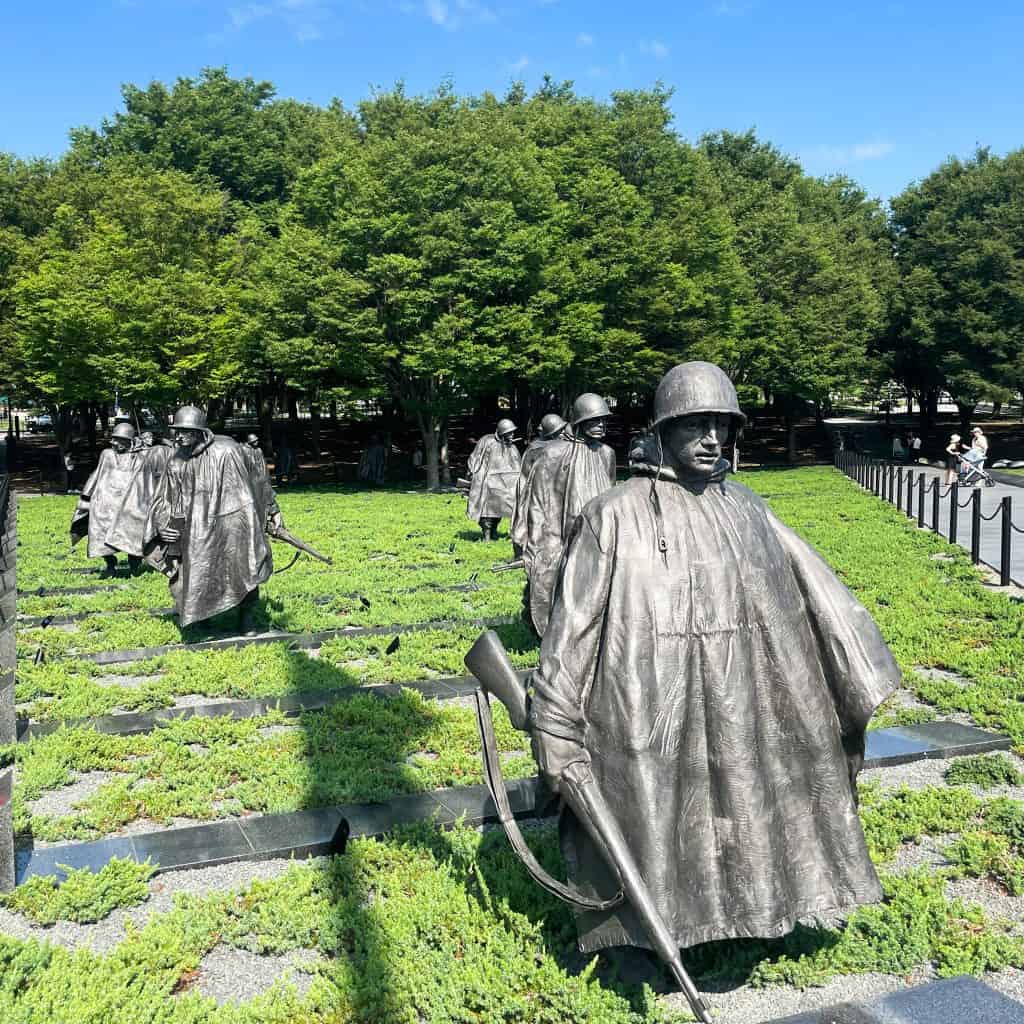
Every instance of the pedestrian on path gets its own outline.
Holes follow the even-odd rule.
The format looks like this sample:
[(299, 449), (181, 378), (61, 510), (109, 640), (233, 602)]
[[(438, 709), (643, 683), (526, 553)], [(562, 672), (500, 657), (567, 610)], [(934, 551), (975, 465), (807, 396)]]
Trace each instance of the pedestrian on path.
[(960, 435), (955, 433), (950, 436), (949, 442), (945, 450), (946, 454), (946, 460), (945, 464), (946, 472), (946, 486), (950, 486), (957, 481), (959, 468), (960, 452), (962, 447)]
[(915, 432), (910, 435), (907, 452), (907, 460), (908, 464), (917, 463), (919, 459), (922, 446), (922, 439)]
[(894, 434), (892, 440), (892, 457), (894, 461), (904, 461), (906, 452), (902, 438), (898, 434)]

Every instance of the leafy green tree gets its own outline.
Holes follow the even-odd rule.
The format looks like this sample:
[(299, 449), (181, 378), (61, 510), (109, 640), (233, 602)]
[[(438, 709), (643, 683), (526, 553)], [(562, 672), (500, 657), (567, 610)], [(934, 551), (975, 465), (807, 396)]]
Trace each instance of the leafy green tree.
[(999, 397), (1024, 385), (1024, 209), (1024, 149), (999, 158), (980, 148), (970, 160), (949, 159), (940, 168), (893, 200), (893, 223), (900, 283), (891, 305), (887, 351), (895, 372), (908, 387), (933, 399), (940, 387), (947, 389), (957, 403), (964, 428), (981, 397)]

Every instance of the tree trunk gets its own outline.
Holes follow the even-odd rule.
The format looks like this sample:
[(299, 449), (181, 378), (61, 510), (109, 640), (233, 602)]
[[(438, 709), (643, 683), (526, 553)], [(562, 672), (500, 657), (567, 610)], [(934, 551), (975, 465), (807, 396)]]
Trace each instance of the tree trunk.
[(418, 412), (417, 416), (424, 445), (427, 489), (435, 492), (440, 489), (439, 460), (439, 434), (438, 425), (435, 418), (426, 413)]
[(256, 400), (260, 430), (261, 444), (265, 452), (273, 451), (273, 397), (268, 389), (257, 387), (256, 392)]
[(969, 403), (964, 403), (958, 400), (956, 403), (960, 421), (960, 426), (962, 435), (966, 436), (970, 428), (971, 418), (977, 404), (973, 402)]
[(297, 395), (293, 389), (288, 388), (286, 392), (287, 407), (290, 426), (293, 429), (297, 428), (299, 416), (298, 417)]
[(310, 406), (311, 420), (311, 430), (314, 459), (319, 460), (321, 453), (321, 428), (320, 407), (312, 402)]
[(96, 407), (91, 404), (87, 406), (84, 418), (90, 458), (95, 461), (97, 454)]
[(1003, 406), (1003, 399), (996, 399), (993, 401), (992, 418), (994, 419), (1001, 415)]
[(441, 482), (446, 486), (451, 486), (451, 468), (449, 459), (448, 436), (448, 422), (447, 417), (443, 420), (440, 431), (439, 457)]
[(99, 407), (99, 417), (102, 429), (105, 434), (109, 429), (109, 406), (105, 403), (101, 403)]

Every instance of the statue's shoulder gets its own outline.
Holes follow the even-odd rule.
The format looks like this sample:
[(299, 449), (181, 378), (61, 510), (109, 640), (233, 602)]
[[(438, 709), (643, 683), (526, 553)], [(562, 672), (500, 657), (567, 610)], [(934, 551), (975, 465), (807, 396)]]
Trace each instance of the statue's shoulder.
[(764, 511), (767, 507), (763, 498), (744, 484), (738, 482), (733, 478), (729, 477), (719, 485), (732, 500), (736, 504), (750, 508), (751, 510)]

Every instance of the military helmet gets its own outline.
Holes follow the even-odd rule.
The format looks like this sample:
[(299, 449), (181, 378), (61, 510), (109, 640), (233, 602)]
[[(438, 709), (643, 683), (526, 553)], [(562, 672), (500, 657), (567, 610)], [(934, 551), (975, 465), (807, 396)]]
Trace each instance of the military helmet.
[(509, 434), (514, 434), (517, 428), (515, 424), (511, 419), (503, 418), (497, 424), (495, 433), (499, 438)]
[(594, 393), (584, 393), (577, 397), (573, 405), (572, 420), (574, 426), (586, 420), (610, 417), (611, 413), (605, 399)]
[(733, 417), (734, 426), (739, 427), (746, 423), (746, 418), (739, 408), (736, 391), (732, 382), (721, 368), (709, 362), (693, 361), (675, 366), (664, 376), (657, 389), (654, 400), (654, 427), (674, 418), (696, 414), (725, 414)]
[(205, 413), (195, 406), (187, 405), (177, 409), (172, 422), (172, 428), (179, 428), (195, 430), (205, 430), (207, 426), (207, 418)]
[(246, 438), (246, 443), (252, 447), (258, 446), (260, 440), (257, 434), (253, 433), (249, 433)]
[(130, 422), (122, 421), (114, 425), (111, 434), (111, 438), (117, 438), (128, 441), (133, 440), (136, 434), (135, 428)]
[(561, 416), (556, 413), (549, 413), (542, 418), (540, 422), (540, 433), (544, 439), (550, 439), (557, 436), (566, 426), (566, 422)]

